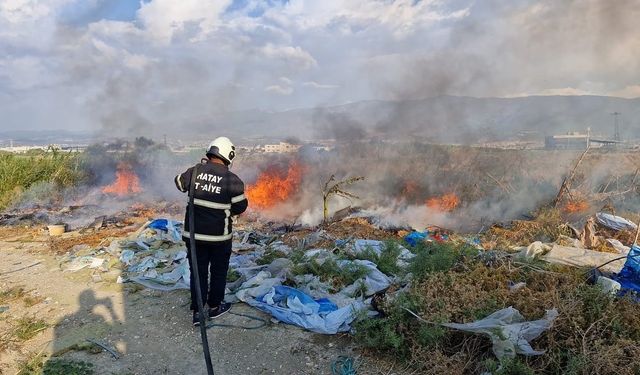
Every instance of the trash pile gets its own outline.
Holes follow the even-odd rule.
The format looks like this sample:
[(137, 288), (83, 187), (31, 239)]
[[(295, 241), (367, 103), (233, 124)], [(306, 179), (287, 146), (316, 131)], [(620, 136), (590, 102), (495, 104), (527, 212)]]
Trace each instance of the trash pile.
[[(532, 220), (515, 222), (510, 227), (495, 226), (483, 234), (464, 236), (434, 226), (420, 231), (402, 229), (386, 232), (362, 221), (345, 221), (349, 236), (337, 222), (318, 228), (252, 222), (237, 226), (227, 282), (226, 301), (243, 302), (271, 315), (275, 320), (324, 334), (351, 332), (362, 345), (409, 361), (413, 367), (434, 372), (446, 364), (451, 372), (491, 372), (493, 360), (497, 367), (511, 365), (553, 373), (566, 371), (571, 362), (580, 360), (581, 369), (589, 373), (597, 366), (618, 371), (627, 360), (609, 366), (607, 354), (623, 348), (640, 350), (640, 335), (640, 308), (634, 293), (640, 289), (640, 247), (632, 245), (637, 227), (633, 222), (611, 214), (599, 213), (584, 221), (584, 228), (580, 231), (547, 213)], [(62, 268), (72, 273), (87, 268), (95, 281), (115, 279), (119, 283), (135, 283), (157, 290), (189, 289), (189, 273), (185, 247), (181, 237), (182, 223), (166, 219), (157, 219), (147, 223), (132, 235), (95, 248), (76, 246), (61, 261)], [(584, 339), (594, 340), (593, 351), (584, 352)], [(615, 321), (623, 330), (611, 330), (609, 321)], [(372, 234), (379, 239), (357, 238), (362, 233)], [(522, 356), (538, 358), (525, 363)]]
[[(571, 228), (571, 233), (573, 237), (560, 234), (555, 242), (545, 243), (541, 241), (534, 241), (526, 247), (520, 248), (520, 255), (525, 258), (532, 259), (539, 259), (551, 263), (583, 268), (589, 268), (594, 270), (597, 283), (607, 290), (623, 294), (630, 290), (640, 293), (640, 284), (629, 282), (631, 267), (637, 262), (634, 255), (630, 254), (638, 228), (636, 224), (622, 217), (607, 213), (600, 212), (591, 217), (587, 218), (582, 231)], [(617, 280), (624, 268), (627, 280), (624, 288)], [(634, 274), (638, 281), (640, 274)]]
[[(227, 286), (226, 301), (244, 302), (270, 314), (279, 321), (297, 325), (318, 333), (333, 334), (350, 330), (350, 324), (358, 313), (371, 305), (371, 296), (386, 289), (392, 284), (403, 286), (407, 284), (409, 278), (399, 276), (415, 255), (403, 247), (394, 248), (391, 261), (397, 274), (381, 272), (371, 259), (377, 259), (389, 253), (384, 242), (376, 240), (333, 240), (334, 246), (330, 249), (313, 247), (321, 241), (327, 242), (332, 237), (322, 229), (306, 235), (298, 248), (294, 249), (272, 234), (266, 234), (256, 231), (239, 231), (235, 233)], [(89, 269), (94, 281), (110, 280), (117, 273), (117, 283), (135, 282), (148, 288), (165, 291), (189, 288), (189, 273), (186, 248), (181, 238), (182, 223), (167, 219), (155, 219), (142, 226), (138, 231), (123, 239), (115, 239), (107, 246), (76, 246), (66, 255), (61, 258), (61, 268), (69, 273)]]

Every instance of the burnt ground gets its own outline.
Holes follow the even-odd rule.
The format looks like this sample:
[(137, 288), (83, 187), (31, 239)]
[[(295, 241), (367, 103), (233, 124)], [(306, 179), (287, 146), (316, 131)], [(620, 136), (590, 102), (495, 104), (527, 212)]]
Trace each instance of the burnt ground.
[[(93, 280), (88, 272), (63, 272), (51, 251), (48, 236), (41, 230), (27, 234), (22, 230), (8, 231), (5, 227), (0, 236), (0, 291), (22, 288), (22, 295), (11, 297), (4, 296), (0, 303), (0, 337), (6, 347), (0, 346), (0, 374), (16, 374), (22, 363), (40, 353), (48, 358), (54, 353), (59, 358), (85, 361), (94, 364), (95, 374), (206, 374), (198, 330), (192, 327), (188, 304), (189, 300), (188, 291), (159, 292), (140, 288), (132, 284), (119, 284), (105, 280)], [(231, 311), (263, 317), (269, 321), (267, 326), (257, 329), (227, 328), (215, 327), (208, 329), (216, 374), (331, 374), (331, 363), (342, 355), (353, 357), (360, 365), (358, 374), (405, 374), (398, 366), (364, 354), (358, 350), (348, 335), (329, 336), (312, 333), (293, 326), (271, 322), (269, 317), (244, 304), (236, 304)], [(32, 339), (20, 340), (11, 335), (19, 319), (24, 317), (37, 321), (42, 318), (48, 327), (38, 331)], [(217, 324), (256, 325), (240, 316), (228, 314), (215, 320)], [(121, 356), (116, 360), (108, 352), (89, 345), (86, 339), (93, 339), (115, 349)]]

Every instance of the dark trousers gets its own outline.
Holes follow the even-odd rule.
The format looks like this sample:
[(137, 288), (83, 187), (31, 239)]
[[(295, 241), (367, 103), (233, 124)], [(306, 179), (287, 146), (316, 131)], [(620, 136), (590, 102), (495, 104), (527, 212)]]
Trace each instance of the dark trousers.
[[(232, 250), (232, 241), (216, 242), (210, 242), (196, 241), (196, 252), (201, 290), (203, 301), (203, 305), (207, 304), (211, 307), (215, 307), (221, 304), (224, 298), (227, 273), (229, 265), (229, 261)], [(196, 284), (194, 278), (190, 241), (186, 241), (187, 251), (187, 256), (191, 273), (190, 280), (191, 304), (191, 310), (197, 311), (197, 301)]]

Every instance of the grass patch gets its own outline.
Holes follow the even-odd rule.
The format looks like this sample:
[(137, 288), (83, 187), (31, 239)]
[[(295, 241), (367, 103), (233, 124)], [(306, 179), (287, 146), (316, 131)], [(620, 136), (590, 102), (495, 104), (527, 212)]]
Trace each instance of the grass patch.
[[(416, 258), (411, 265), (417, 276), (409, 289), (398, 296), (386, 296), (377, 308), (382, 312), (382, 317), (374, 319), (362, 316), (354, 323), (356, 340), (363, 346), (382, 355), (386, 355), (419, 373), (432, 374), (437, 369), (453, 374), (490, 372), (494, 374), (594, 374), (640, 374), (640, 363), (634, 354), (640, 351), (640, 305), (632, 297), (616, 298), (602, 292), (598, 286), (587, 285), (583, 270), (559, 266), (549, 266), (537, 270), (523, 263), (513, 263), (507, 258), (498, 257), (492, 262), (482, 261), (482, 257), (468, 257), (467, 250), (450, 245), (432, 244), (418, 249)], [(527, 321), (540, 319), (548, 309), (557, 308), (559, 315), (552, 327), (531, 343), (534, 348), (546, 350), (544, 355), (532, 357), (517, 356), (513, 359), (496, 360), (490, 340), (485, 336), (466, 333), (421, 322), (401, 308), (406, 307), (428, 321), (466, 323), (475, 321), (508, 306), (518, 309)], [(525, 282), (525, 287), (513, 291), (508, 288), (516, 282)]]
[(18, 367), (18, 371), (15, 375), (41, 375), (43, 366), (44, 358), (45, 358), (44, 354), (30, 354), (24, 361), (19, 362)]
[(401, 269), (397, 264), (398, 256), (400, 255), (401, 251), (400, 247), (396, 241), (384, 241), (385, 245), (379, 254), (370, 247), (368, 247), (357, 256), (358, 258), (371, 261), (376, 264), (378, 269), (382, 272), (388, 275), (396, 275), (400, 273)]
[(333, 259), (327, 259), (321, 262), (317, 257), (313, 257), (305, 262), (294, 265), (291, 270), (293, 275), (313, 274), (319, 277), (321, 281), (330, 282), (335, 290), (341, 289), (345, 286), (349, 285), (362, 278), (368, 274), (368, 269), (364, 266), (351, 261), (343, 260), (341, 264), (337, 261)]
[(241, 275), (237, 270), (233, 269), (232, 269), (228, 271), (226, 279), (226, 282), (231, 283), (237, 281), (239, 278), (240, 280)]
[(532, 212), (533, 220), (515, 220), (507, 227), (495, 225), (489, 230), (485, 236), (486, 240), (492, 243), (494, 248), (508, 248), (511, 246), (527, 246), (534, 241), (551, 242), (557, 241), (562, 235), (567, 236), (571, 236), (571, 230), (566, 224), (559, 209), (548, 207), (544, 207)]
[(457, 245), (444, 242), (442, 243), (428, 243), (420, 244), (413, 249), (417, 255), (411, 262), (409, 268), (410, 272), (419, 280), (425, 279), (429, 275), (433, 273), (450, 271), (457, 263), (463, 263), (478, 254), (478, 250), (468, 245)]
[(42, 319), (36, 320), (32, 317), (26, 317), (26, 316), (17, 320), (13, 329), (13, 336), (22, 341), (26, 341), (34, 337), (41, 331), (47, 328), (48, 324)]
[(23, 298), (23, 303), (25, 307), (31, 307), (40, 304), (46, 299), (42, 296), (34, 296), (28, 295)]
[(6, 290), (0, 291), (0, 304), (4, 304), (8, 302), (16, 299), (21, 298), (25, 295), (25, 291), (23, 287), (19, 287), (15, 286), (17, 287), (12, 287)]
[[(0, 210), (19, 200), (23, 193), (38, 183), (47, 182), (59, 187), (72, 186), (83, 177), (84, 173), (81, 168), (82, 159), (79, 155), (55, 151), (51, 152), (28, 156), (12, 154), (0, 154)], [(47, 191), (42, 198), (51, 198), (51, 191)]]
[(83, 361), (79, 361), (64, 359), (56, 359), (54, 360), (50, 360), (45, 363), (42, 370), (42, 375), (94, 375), (94, 367), (92, 363), (87, 362)]
[(265, 252), (261, 257), (256, 260), (257, 265), (267, 265), (272, 263), (275, 259), (282, 258), (286, 258), (287, 256), (288, 255), (283, 252), (278, 250), (271, 249), (269, 249), (265, 251)]
[(517, 358), (511, 359), (505, 359), (501, 361), (491, 359), (485, 360), (486, 371), (494, 375), (534, 375), (535, 373), (526, 363)]
[(13, 340), (12, 341), (12, 336), (11, 332), (1, 332), (0, 335), (0, 353), (1, 353), (7, 350), (10, 346)]

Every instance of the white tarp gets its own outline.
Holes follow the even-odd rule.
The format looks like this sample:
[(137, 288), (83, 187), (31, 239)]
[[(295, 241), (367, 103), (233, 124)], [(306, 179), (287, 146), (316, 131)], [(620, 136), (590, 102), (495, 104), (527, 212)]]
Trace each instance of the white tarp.
[[(577, 267), (596, 267), (620, 257), (620, 254), (608, 253), (572, 247), (568, 247), (555, 244), (544, 244), (538, 241), (533, 243), (524, 251), (523, 255), (529, 258), (538, 258), (551, 263), (560, 264)], [(600, 268), (601, 271), (612, 273), (619, 273), (623, 267), (626, 259), (618, 259)]]

